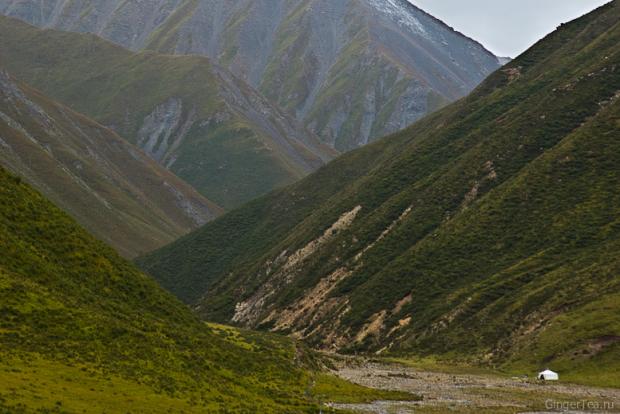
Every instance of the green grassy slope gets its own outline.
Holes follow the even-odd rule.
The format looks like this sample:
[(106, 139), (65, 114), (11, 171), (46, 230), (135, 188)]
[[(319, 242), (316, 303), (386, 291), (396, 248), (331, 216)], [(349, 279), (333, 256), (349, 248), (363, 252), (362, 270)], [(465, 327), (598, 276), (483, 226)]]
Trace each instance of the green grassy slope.
[(0, 16), (0, 64), (19, 78), (57, 100), (109, 127), (147, 152), (210, 199), (226, 208), (237, 205), (304, 176), (335, 155), (335, 151), (319, 143), (316, 137), (282, 112), (271, 105), (247, 85), (202, 57), (160, 55), (152, 52), (134, 53), (91, 35), (38, 29), (14, 19)]
[(197, 412), (278, 412), (316, 412), (319, 399), (337, 400), (353, 393), (360, 400), (378, 398), (413, 398), (397, 393), (381, 393), (348, 384), (310, 369), (316, 362), (313, 356), (287, 338), (202, 323), (182, 304), (106, 245), (96, 240), (19, 178), (0, 168), (0, 412), (106, 412), (110, 413)]
[(221, 209), (200, 195), (192, 188), (111, 131), (89, 119), (51, 100), (25, 85), (17, 82), (5, 72), (0, 73), (0, 163), (26, 179), (69, 213), (99, 238), (112, 245), (125, 256), (132, 257), (145, 253), (170, 242), (218, 215)]
[(619, 242), (620, 66), (620, 2), (616, 1), (561, 28), (491, 77), (465, 99), (376, 144), (341, 157), (303, 181), (233, 211), (196, 232), (140, 260), (142, 266), (183, 299), (194, 304), (207, 317), (290, 333), (322, 348), (439, 355), (532, 370), (547, 365), (570, 371), (577, 380), (619, 386), (618, 367), (620, 360)]

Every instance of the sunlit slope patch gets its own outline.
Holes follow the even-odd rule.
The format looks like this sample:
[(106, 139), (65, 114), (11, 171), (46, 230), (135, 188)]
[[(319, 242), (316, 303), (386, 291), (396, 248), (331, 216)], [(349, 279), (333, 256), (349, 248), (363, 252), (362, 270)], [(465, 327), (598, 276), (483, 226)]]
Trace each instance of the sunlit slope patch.
[(44, 410), (67, 412), (166, 412), (170, 410), (190, 412), (315, 412), (311, 388), (311, 373), (301, 366), (311, 366), (311, 358), (286, 338), (208, 326), (201, 322), (183, 305), (107, 246), (91, 237), (71, 219), (18, 178), (0, 169), (0, 403), (1, 411), (14, 412)]

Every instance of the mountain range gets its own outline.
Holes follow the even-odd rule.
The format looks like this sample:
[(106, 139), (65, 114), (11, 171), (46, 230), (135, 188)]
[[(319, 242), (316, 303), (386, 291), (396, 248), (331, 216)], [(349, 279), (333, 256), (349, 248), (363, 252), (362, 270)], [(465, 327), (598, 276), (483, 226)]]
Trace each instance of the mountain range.
[(573, 22), (564, 25), (483, 82), (469, 96), (421, 120), (408, 129), (340, 157), (298, 183), (264, 196), (224, 215), (187, 236), (139, 260), (141, 267), (207, 319), (289, 334), (319, 348), (333, 351), (428, 355), (530, 370), (553, 364), (567, 379), (584, 382), (607, 378), (610, 384), (620, 385), (616, 370), (620, 359), (620, 186), (620, 48), (620, 2), (616, 0)]
[(0, 16), (0, 66), (43, 93), (113, 130), (198, 190), (202, 194), (224, 208), (230, 208), (303, 177), (337, 154), (295, 120), (270, 103), (253, 89), (226, 70), (199, 56), (172, 56), (149, 52), (135, 53), (93, 35), (39, 29), (14, 19)]
[(151, 50), (167, 54), (207, 56), (239, 77), (269, 100), (296, 118), (326, 143), (341, 151), (352, 149), (407, 126), (436, 109), (467, 94), (489, 74), (500, 66), (500, 60), (480, 45), (404, 0), (165, 0), (149, 1), (69, 0), (0, 0), (0, 13), (18, 18), (40, 27), (93, 33), (135, 51)]
[[(552, 367), (564, 382), (620, 388), (620, 3), (616, 0), (560, 27), (511, 62), (496, 57), (478, 43), (403, 0), (0, 0), (0, 413), (299, 413), (338, 412), (337, 408), (390, 410), (412, 405), (417, 412), (549, 410), (547, 403), (618, 395), (595, 388), (529, 382), (520, 376)], [(513, 379), (482, 376), (470, 382), (470, 372), (500, 373)], [(331, 371), (377, 388), (369, 389), (333, 376)], [(459, 402), (443, 396), (443, 387), (456, 388)], [(385, 367), (384, 363), (404, 361), (415, 368)], [(468, 398), (484, 392), (488, 406)], [(462, 398), (463, 385), (473, 392)]]
[(61, 206), (100, 239), (112, 245), (123, 255), (130, 257), (145, 253), (172, 241), (220, 214), (222, 209), (199, 194), (191, 187), (110, 130), (58, 103), (53, 101), (26, 85), (17, 81), (6, 72), (0, 70), (0, 163), (28, 181)]

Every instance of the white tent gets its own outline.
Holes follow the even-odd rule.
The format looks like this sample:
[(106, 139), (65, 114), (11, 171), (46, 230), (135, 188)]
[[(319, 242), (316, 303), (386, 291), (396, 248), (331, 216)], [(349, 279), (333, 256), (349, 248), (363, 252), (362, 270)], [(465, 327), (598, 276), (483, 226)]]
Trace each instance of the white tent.
[(559, 377), (557, 373), (552, 371), (548, 369), (546, 369), (546, 370), (539, 373), (537, 378), (541, 380), (550, 381), (555, 381), (559, 380)]

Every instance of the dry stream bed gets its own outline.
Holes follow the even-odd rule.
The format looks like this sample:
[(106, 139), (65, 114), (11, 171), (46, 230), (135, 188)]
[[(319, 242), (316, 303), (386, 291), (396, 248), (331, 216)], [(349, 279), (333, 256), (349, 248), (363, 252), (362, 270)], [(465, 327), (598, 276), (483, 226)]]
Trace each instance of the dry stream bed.
[(598, 388), (562, 383), (541, 383), (531, 379), (475, 374), (453, 374), (442, 372), (433, 372), (398, 364), (346, 358), (335, 362), (335, 373), (342, 378), (364, 386), (377, 389), (408, 392), (420, 397), (421, 401), (379, 401), (363, 404), (329, 404), (330, 407), (355, 413), (396, 414), (421, 413), (518, 413), (537, 414), (562, 412), (567, 413), (620, 413), (620, 389)]

